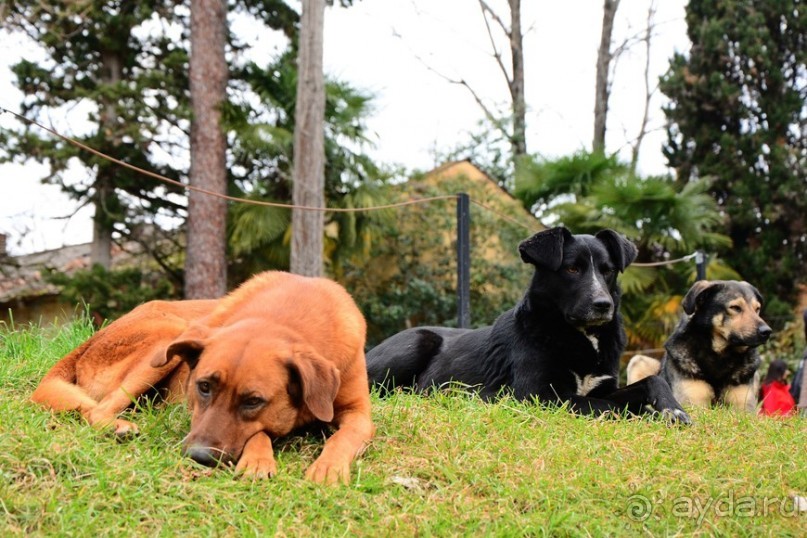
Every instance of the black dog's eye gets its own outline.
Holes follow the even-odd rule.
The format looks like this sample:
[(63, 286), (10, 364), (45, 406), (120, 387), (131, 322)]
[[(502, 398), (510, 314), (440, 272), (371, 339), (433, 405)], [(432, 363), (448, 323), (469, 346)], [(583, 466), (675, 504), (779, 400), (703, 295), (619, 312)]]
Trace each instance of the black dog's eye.
[(198, 381), (196, 385), (198, 393), (202, 396), (205, 397), (209, 396), (211, 392), (211, 384), (207, 381)]
[(567, 266), (565, 270), (566, 270), (566, 272), (571, 274), (575, 274), (579, 273), (580, 269), (576, 266)]

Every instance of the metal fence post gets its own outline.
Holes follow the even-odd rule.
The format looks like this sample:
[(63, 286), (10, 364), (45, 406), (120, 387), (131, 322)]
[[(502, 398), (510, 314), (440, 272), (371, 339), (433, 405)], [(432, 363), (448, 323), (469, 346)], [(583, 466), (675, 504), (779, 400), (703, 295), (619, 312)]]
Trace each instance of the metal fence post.
[(470, 199), (468, 193), (458, 193), (457, 198), (457, 294), (458, 328), (470, 328), (470, 211)]
[(696, 266), (696, 281), (705, 280), (706, 278), (706, 256), (704, 252), (698, 249), (695, 256)]

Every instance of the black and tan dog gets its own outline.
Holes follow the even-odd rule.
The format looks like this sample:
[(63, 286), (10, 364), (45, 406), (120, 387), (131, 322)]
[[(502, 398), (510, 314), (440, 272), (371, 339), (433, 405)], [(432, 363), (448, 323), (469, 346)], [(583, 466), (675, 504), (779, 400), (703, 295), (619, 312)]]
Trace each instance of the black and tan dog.
[(760, 316), (762, 297), (758, 290), (748, 282), (730, 281), (698, 281), (688, 292), (681, 303), (684, 313), (677, 327), (665, 344), (666, 353), (661, 362), (646, 356), (638, 355), (632, 358), (628, 366), (628, 382), (636, 382), (648, 375), (660, 374), (670, 385), (677, 400), (683, 405), (707, 406), (719, 402), (741, 410), (754, 411), (757, 403), (757, 370), (761, 361), (756, 348), (768, 340), (773, 331)]
[(175, 399), (187, 398), (192, 414), (190, 431), (183, 444), (183, 453), (204, 465), (232, 464), (243, 474), (265, 478), (277, 473), (271, 441), (315, 421), (331, 424), (338, 429), (326, 442), (321, 454), (305, 473), (307, 478), (316, 482), (334, 483), (348, 481), (350, 464), (374, 436), (364, 355), (366, 327), (364, 317), (346, 290), (333, 281), (273, 271), (258, 274), (221, 300), (197, 301), (155, 301), (142, 305), (104, 328), (53, 366), (32, 395), (32, 400), (56, 411), (78, 410), (93, 426), (112, 429), (121, 435), (138, 431), (135, 425), (116, 416), (141, 395), (156, 388)]
[(563, 226), (536, 233), (518, 246), (522, 260), (534, 266), (535, 272), (525, 295), (515, 307), (499, 316), (494, 325), (474, 330), (433, 327), (413, 328), (392, 336), (370, 351), (367, 356), (369, 378), (384, 389), (407, 385), (421, 391), (453, 381), (473, 387), (485, 398), (492, 398), (504, 392), (521, 399), (536, 398), (543, 402), (566, 403), (574, 411), (585, 414), (629, 411), (635, 413), (657, 412), (674, 421), (689, 422), (689, 418), (674, 399), (667, 383), (657, 376), (651, 376), (635, 384), (618, 389), (619, 360), (626, 341), (619, 310), (620, 292), (616, 276), (636, 258), (636, 246), (613, 230), (603, 230), (594, 235), (574, 235)]

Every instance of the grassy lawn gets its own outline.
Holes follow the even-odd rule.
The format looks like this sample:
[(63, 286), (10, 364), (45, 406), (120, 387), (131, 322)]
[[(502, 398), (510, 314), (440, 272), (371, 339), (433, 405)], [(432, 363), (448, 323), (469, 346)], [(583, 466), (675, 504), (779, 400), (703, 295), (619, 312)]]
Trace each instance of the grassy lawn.
[(180, 442), (190, 422), (185, 407), (157, 405), (134, 411), (131, 417), (141, 428), (141, 436), (121, 443), (70, 415), (56, 416), (29, 403), (28, 397), (48, 367), (90, 334), (87, 325), (75, 324), (59, 330), (34, 328), (0, 333), (0, 531), (1, 535), (96, 536), (119, 535), (267, 536), (401, 536), (462, 535), (485, 536), (662, 536), (666, 535), (805, 536), (807, 512), (795, 512), (793, 496), (807, 497), (807, 420), (765, 420), (720, 409), (692, 412), (695, 426), (671, 428), (653, 420), (591, 420), (506, 399), (491, 405), (461, 394), (443, 394), (428, 398), (405, 394), (373, 400), (377, 437), (355, 465), (350, 486), (325, 488), (305, 482), (301, 475), (322, 448), (321, 435), (291, 438), (277, 445), (279, 476), (269, 481), (254, 482), (235, 479), (230, 469), (210, 470), (180, 457)]

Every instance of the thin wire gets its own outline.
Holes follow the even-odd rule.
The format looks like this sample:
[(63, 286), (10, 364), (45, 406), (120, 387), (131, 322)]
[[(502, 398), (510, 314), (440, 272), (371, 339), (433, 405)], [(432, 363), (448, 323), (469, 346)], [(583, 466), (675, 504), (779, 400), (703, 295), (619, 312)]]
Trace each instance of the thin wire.
[(231, 196), (180, 182), (130, 164), (110, 156), (80, 142), (57, 132), (17, 113), (1, 107), (0, 112), (9, 113), (21, 120), (32, 124), (77, 147), (109, 161), (154, 179), (189, 190), (199, 192), (211, 196), (230, 201), (260, 206), (324, 212), (339, 212), (343, 213), (373, 211), (396, 208), (410, 205), (457, 198), (456, 194), (413, 199), (407, 201), (377, 206), (354, 208), (336, 208), (304, 206), (265, 201), (253, 200)]
[[(5, 108), (0, 106), (0, 113), (8, 113), (20, 120), (32, 124), (77, 147), (109, 161), (151, 178), (189, 190), (230, 201), (260, 206), (323, 212), (339, 212), (343, 213), (373, 211), (397, 208), (405, 206), (441, 200), (457, 199), (457, 195), (444, 195), (414, 199), (397, 203), (357, 208), (335, 208), (304, 206), (248, 199), (230, 196), (180, 182), (130, 164), (110, 156), (80, 142), (64, 135), (37, 122)], [(490, 207), (471, 198), (472, 203), (496, 215), (500, 218), (530, 231), (534, 231), (531, 227), (497, 211)], [(658, 267), (688, 261), (698, 254), (693, 253), (678, 259), (656, 262), (640, 263), (634, 262), (632, 266), (643, 267)]]
[[(652, 262), (640, 263), (635, 262), (630, 265), (641, 267), (655, 267), (669, 265), (686, 261), (688, 261), (697, 255), (697, 253), (692, 253), (692, 254), (676, 259), (657, 262)], [(517, 221), (475, 200), (471, 199), (472, 203), (482, 208), (495, 214), (500, 218), (518, 226), (522, 227), (532, 232), (534, 230), (527, 225)]]
[(510, 217), (501, 213), (496, 210), (473, 199), (470, 199), (471, 203), (472, 203), (494, 214), (500, 218), (520, 227), (524, 228), (532, 233), (534, 230), (533, 228)]
[(645, 267), (656, 267), (660, 266), (671, 265), (682, 262), (691, 260), (693, 258), (698, 254), (693, 252), (692, 254), (676, 259), (657, 262), (653, 262), (639, 263), (635, 262), (631, 264), (632, 266)]

